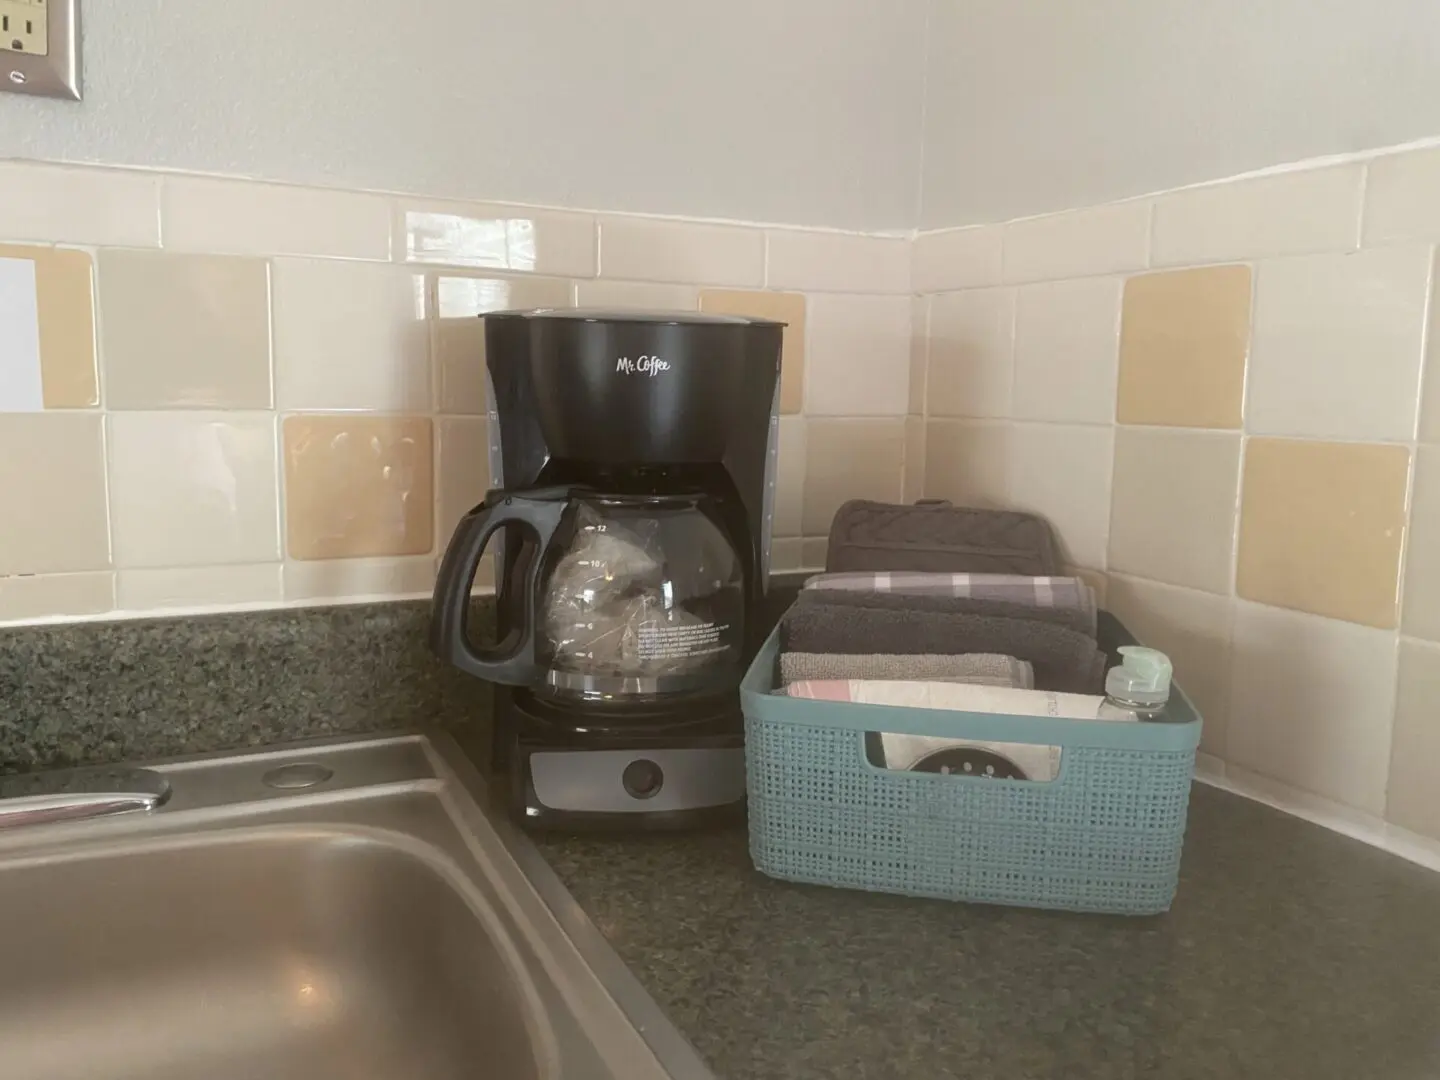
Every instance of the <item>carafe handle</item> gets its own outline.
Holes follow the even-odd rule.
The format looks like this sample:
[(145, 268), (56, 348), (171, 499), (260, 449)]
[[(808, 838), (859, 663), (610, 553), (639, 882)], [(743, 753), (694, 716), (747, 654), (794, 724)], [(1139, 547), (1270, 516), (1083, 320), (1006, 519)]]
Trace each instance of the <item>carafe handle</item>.
[[(441, 658), (464, 671), (493, 682), (519, 686), (529, 685), (539, 676), (535, 647), (536, 595), (543, 554), (559, 526), (569, 502), (562, 498), (536, 498), (495, 492), (461, 519), (443, 557), (435, 585), (430, 632), (431, 649)], [(518, 525), (536, 545), (532, 557), (528, 559), (520, 594), (524, 614), (518, 626), (511, 628), (495, 649), (476, 650), (467, 634), (472, 580), (491, 536), (505, 525)]]

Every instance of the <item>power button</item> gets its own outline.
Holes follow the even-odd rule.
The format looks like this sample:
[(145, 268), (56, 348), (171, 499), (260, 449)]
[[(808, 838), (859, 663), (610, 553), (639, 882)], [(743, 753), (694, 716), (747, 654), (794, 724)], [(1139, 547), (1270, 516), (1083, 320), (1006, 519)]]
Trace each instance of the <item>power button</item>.
[(636, 799), (648, 799), (657, 795), (663, 786), (664, 774), (658, 763), (648, 759), (638, 759), (627, 765), (622, 774), (622, 783), (626, 792)]

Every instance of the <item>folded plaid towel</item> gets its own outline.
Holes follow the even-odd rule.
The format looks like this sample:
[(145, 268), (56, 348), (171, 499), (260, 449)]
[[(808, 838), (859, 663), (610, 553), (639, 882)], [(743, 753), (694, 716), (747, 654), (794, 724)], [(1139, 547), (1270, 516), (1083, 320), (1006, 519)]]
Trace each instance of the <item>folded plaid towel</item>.
[(781, 684), (820, 680), (904, 680), (961, 682), (971, 684), (1029, 689), (1035, 685), (1032, 666), (1013, 657), (994, 654), (939, 655), (935, 654), (837, 654), (786, 652), (780, 654)]
[(1080, 578), (997, 574), (975, 574), (891, 571), (887, 572), (840, 572), (819, 574), (809, 579), (803, 587), (808, 590), (835, 590), (974, 598), (1022, 603), (1038, 607), (1065, 607), (1094, 610), (1094, 590)]
[(1064, 626), (1094, 638), (1096, 634), (1096, 613), (1092, 602), (1088, 607), (1038, 606), (1024, 601), (930, 594), (909, 594), (844, 590), (805, 589), (799, 595), (795, 604), (802, 606), (816, 603), (860, 608), (950, 614), (971, 614), (1030, 620)]

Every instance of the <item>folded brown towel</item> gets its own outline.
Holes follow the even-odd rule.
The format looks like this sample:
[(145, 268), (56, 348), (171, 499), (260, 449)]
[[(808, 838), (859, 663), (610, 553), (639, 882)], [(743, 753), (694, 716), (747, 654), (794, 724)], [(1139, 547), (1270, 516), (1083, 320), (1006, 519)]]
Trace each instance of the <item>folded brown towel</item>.
[(1034, 688), (1034, 677), (1031, 665), (1013, 657), (993, 654), (936, 655), (932, 654), (841, 654), (782, 652), (780, 656), (781, 681), (785, 685), (800, 681), (827, 680), (943, 681), (1026, 689)]
[(1024, 601), (961, 596), (922, 595), (805, 588), (801, 591), (796, 602), (802, 604), (819, 603), (903, 611), (987, 615), (1036, 620), (1066, 627), (1094, 638), (1096, 633), (1096, 613), (1094, 607), (1062, 606), (1039, 607)]
[(888, 654), (934, 654), (999, 653), (1032, 663), (1036, 689), (1095, 694), (1102, 691), (1106, 659), (1090, 636), (1070, 628), (1046, 622), (993, 615), (885, 608), (811, 602), (792, 606), (781, 622), (781, 652), (857, 654), (882, 650)]

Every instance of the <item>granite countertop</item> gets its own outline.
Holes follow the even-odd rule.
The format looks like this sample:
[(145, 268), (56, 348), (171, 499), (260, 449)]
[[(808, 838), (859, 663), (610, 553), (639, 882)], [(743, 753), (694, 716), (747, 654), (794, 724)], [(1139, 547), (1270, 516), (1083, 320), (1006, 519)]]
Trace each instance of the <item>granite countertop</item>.
[(1016, 1080), (1064, 1078), (1409, 1080), (1440, 1075), (1440, 874), (1238, 796), (1198, 784), (1194, 789), (1179, 892), (1171, 913), (1150, 919), (1075, 915), (911, 899), (778, 882), (753, 870), (743, 830), (680, 836), (538, 838), (546, 859), (659, 1004), (724, 1080), (809, 1080), (813, 1078)]

